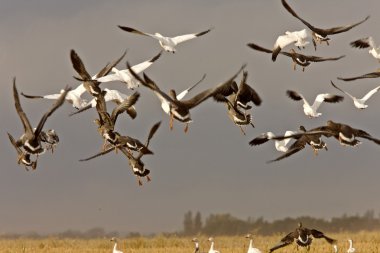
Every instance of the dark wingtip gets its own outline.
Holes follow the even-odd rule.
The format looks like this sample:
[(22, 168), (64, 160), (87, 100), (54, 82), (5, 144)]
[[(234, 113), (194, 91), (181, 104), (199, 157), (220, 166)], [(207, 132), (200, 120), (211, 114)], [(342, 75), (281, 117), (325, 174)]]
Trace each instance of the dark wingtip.
[(159, 59), (162, 54), (163, 51), (159, 51), (161, 52), (159, 53), (150, 60), (150, 62), (154, 62), (158, 59)]
[(279, 46), (273, 50), (272, 55), (272, 61), (275, 62), (279, 53), (280, 53), (281, 49), (281, 47)]

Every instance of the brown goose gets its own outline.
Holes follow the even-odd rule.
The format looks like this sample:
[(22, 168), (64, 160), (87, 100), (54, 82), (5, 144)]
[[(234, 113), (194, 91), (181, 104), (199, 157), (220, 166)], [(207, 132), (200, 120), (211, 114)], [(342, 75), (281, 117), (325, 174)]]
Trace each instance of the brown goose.
[[(317, 56), (312, 56), (301, 54), (294, 51), (296, 50), (291, 49), (290, 52), (285, 52), (281, 51), (280, 54), (287, 56), (291, 58), (293, 62), (293, 69), (296, 70), (296, 65), (302, 66), (301, 67), (304, 72), (305, 68), (311, 64), (311, 62), (335, 61), (345, 57), (345, 55), (344, 55), (337, 57), (330, 57), (326, 58)], [(272, 50), (267, 49), (257, 45), (253, 43), (249, 43), (248, 46), (253, 49), (259, 51), (265, 52), (271, 54), (272, 54)]]
[[(261, 104), (262, 100), (261, 99), (255, 90), (246, 83), (248, 72), (244, 70), (243, 77), (238, 88), (236, 83), (234, 82), (233, 86), (228, 90), (224, 91), (223, 90), (224, 94), (220, 93), (215, 95), (214, 98), (216, 100), (225, 103), (227, 107), (227, 111), (228, 115), (234, 123), (235, 125), (239, 126), (241, 131), (245, 136), (245, 132), (242, 127), (242, 126), (250, 124), (253, 128), (255, 126), (252, 122), (252, 115), (246, 112), (253, 107), (249, 103), (251, 102), (257, 106)], [(224, 98), (228, 95), (228, 99)]]
[(341, 77), (337, 77), (337, 79), (345, 81), (352, 81), (360, 79), (371, 78), (379, 78), (380, 76), (380, 69), (377, 70), (373, 72), (361, 75), (354, 77), (345, 78)]
[[(104, 138), (105, 142), (107, 141), (114, 145), (118, 145), (119, 141), (120, 134), (114, 131), (116, 121), (119, 115), (133, 106), (137, 101), (140, 96), (141, 95), (137, 92), (134, 93), (126, 99), (120, 104), (115, 107), (110, 115), (107, 111), (106, 103), (104, 98), (106, 91), (102, 91), (101, 94), (96, 97), (96, 108), (100, 119), (96, 119), (95, 122), (98, 126), (98, 131), (103, 138)], [(103, 147), (104, 149), (104, 144)]]
[(15, 103), (16, 110), (20, 118), (24, 128), (24, 133), (16, 143), (18, 147), (22, 146), (24, 150), (28, 153), (33, 154), (39, 154), (44, 153), (46, 149), (41, 144), (40, 134), (46, 121), (49, 116), (64, 103), (66, 94), (72, 89), (68, 87), (66, 87), (63, 92), (53, 105), (48, 112), (45, 113), (38, 124), (36, 129), (33, 129), (26, 115), (21, 106), (19, 98), (18, 91), (16, 85), (16, 80), (14, 77), (13, 82), (13, 92)]
[(42, 142), (46, 143), (47, 147), (46, 149), (49, 150), (51, 150), (52, 153), (54, 153), (54, 148), (58, 145), (59, 141), (59, 137), (55, 130), (54, 129), (50, 129), (46, 131), (41, 131), (39, 137)]
[(277, 136), (271, 137), (271, 139), (276, 140), (283, 140), (287, 138), (293, 138), (297, 140), (291, 145), (289, 147), (285, 153), (277, 158), (269, 161), (267, 162), (269, 163), (281, 160), (294, 154), (300, 151), (306, 147), (306, 145), (310, 145), (311, 146), (313, 150), (315, 155), (317, 155), (319, 150), (323, 149), (327, 150), (327, 146), (325, 142), (321, 139), (322, 134), (326, 132), (324, 131), (319, 131), (319, 129), (313, 129), (309, 131), (309, 132), (314, 134), (306, 134), (308, 133), (304, 126), (300, 126), (300, 128), (301, 132), (299, 133), (281, 136)]
[(280, 242), (269, 250), (270, 253), (278, 249), (286, 246), (291, 244), (295, 241), (297, 244), (297, 246), (306, 247), (308, 251), (312, 242), (313, 238), (318, 238), (316, 239), (324, 238), (329, 244), (333, 244), (336, 243), (336, 240), (328, 237), (324, 235), (324, 233), (315, 229), (310, 229), (303, 227), (301, 222), (300, 221), (297, 228), (292, 232), (291, 232), (281, 239)]
[(329, 40), (328, 35), (331, 35), (340, 33), (348, 31), (353, 28), (361, 24), (367, 20), (368, 20), (370, 16), (368, 16), (363, 20), (357, 23), (350, 25), (336, 27), (324, 29), (320, 28), (318, 28), (312, 25), (305, 20), (298, 16), (298, 14), (289, 6), (285, 0), (281, 0), (282, 3), (286, 10), (303, 23), (312, 31), (312, 40), (316, 51), (317, 43), (318, 41), (321, 45), (321, 43), (325, 41), (328, 46), (329, 44)]
[(192, 120), (190, 114), (190, 110), (206, 100), (207, 99), (216, 95), (220, 93), (226, 89), (230, 89), (233, 84), (233, 81), (240, 72), (245, 68), (245, 64), (240, 68), (238, 72), (229, 79), (213, 88), (208, 89), (196, 95), (192, 98), (187, 100), (178, 100), (175, 90), (170, 90), (169, 94), (164, 93), (156, 84), (153, 80), (151, 80), (144, 72), (144, 80), (135, 73), (128, 63), (127, 63), (130, 71), (135, 78), (139, 80), (142, 84), (153, 91), (159, 99), (161, 103), (161, 106), (165, 113), (170, 114), (170, 121), (169, 125), (171, 130), (173, 127), (173, 120), (175, 119), (186, 124), (184, 130), (186, 133), (188, 129), (188, 125)]
[[(135, 158), (132, 153), (127, 150), (124, 146), (117, 146), (115, 147), (117, 148), (123, 152), (123, 153), (128, 159), (129, 164), (135, 176), (137, 176), (139, 185), (143, 185), (140, 179), (142, 177), (146, 177), (149, 182), (151, 180), (149, 176), (150, 172), (150, 170), (146, 168), (144, 164), (141, 160), (141, 159), (144, 155), (144, 153), (140, 150), (138, 155)], [(102, 155), (109, 153), (113, 150), (115, 149), (114, 145), (108, 145), (108, 146), (105, 150), (85, 159), (81, 159), (78, 161), (87, 161)], [(148, 148), (151, 139), (160, 126), (161, 122), (157, 122), (151, 129), (148, 136), (145, 146), (146, 147)]]
[(17, 145), (15, 140), (11, 134), (7, 133), (10, 141), (11, 143), (14, 147), (16, 149), (18, 158), (17, 163), (20, 164), (22, 164), (21, 163), (25, 165), (25, 168), (28, 172), (28, 167), (32, 167), (33, 170), (35, 170), (37, 166), (37, 161), (32, 161), (30, 156), (31, 156), (30, 154), (25, 152), (18, 146)]

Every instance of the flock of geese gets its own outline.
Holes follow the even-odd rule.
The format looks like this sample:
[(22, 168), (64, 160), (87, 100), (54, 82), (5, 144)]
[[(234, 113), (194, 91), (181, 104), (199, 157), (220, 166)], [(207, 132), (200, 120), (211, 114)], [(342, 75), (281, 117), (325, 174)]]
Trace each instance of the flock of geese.
[[(164, 112), (169, 115), (169, 126), (172, 130), (175, 121), (182, 123), (186, 133), (192, 120), (190, 112), (193, 108), (210, 98), (217, 102), (225, 105), (228, 115), (234, 124), (240, 128), (241, 132), (245, 135), (244, 127), (250, 125), (254, 127), (251, 111), (252, 105), (259, 106), (263, 102), (258, 94), (247, 82), (248, 73), (245, 63), (230, 77), (223, 82), (201, 92), (189, 99), (185, 99), (189, 92), (205, 79), (205, 75), (196, 83), (178, 94), (173, 88), (167, 92), (163, 91), (145, 71), (160, 58), (164, 51), (174, 53), (179, 44), (207, 34), (213, 29), (211, 28), (201, 32), (173, 37), (167, 37), (158, 33), (152, 34), (140, 31), (134, 28), (123, 26), (118, 26), (122, 30), (129, 33), (143, 35), (157, 40), (163, 50), (150, 59), (132, 66), (128, 61), (126, 69), (117, 69), (117, 64), (125, 57), (126, 51), (117, 59), (107, 64), (94, 75), (90, 75), (83, 61), (75, 50), (71, 50), (70, 57), (74, 70), (79, 75), (73, 77), (82, 83), (74, 89), (66, 87), (56, 94), (40, 95), (31, 95), (20, 92), (23, 97), (31, 99), (44, 99), (55, 100), (54, 104), (42, 117), (36, 128), (32, 127), (21, 105), (15, 77), (13, 81), (13, 93), (16, 110), (24, 127), (24, 133), (17, 139), (8, 133), (9, 138), (17, 153), (17, 162), (28, 168), (36, 169), (39, 156), (49, 149), (52, 153), (59, 142), (58, 134), (54, 129), (44, 130), (44, 126), (48, 118), (66, 101), (78, 110), (70, 115), (75, 115), (92, 108), (97, 110), (98, 118), (93, 120), (104, 143), (100, 152), (79, 161), (87, 161), (114, 151), (121, 151), (127, 158), (133, 174), (137, 176), (139, 185), (143, 185), (140, 178), (145, 177), (149, 181), (150, 170), (143, 164), (142, 157), (154, 153), (149, 148), (149, 143), (160, 126), (160, 121), (152, 125), (145, 142), (124, 133), (120, 133), (115, 128), (118, 117), (125, 112), (133, 120), (137, 115), (135, 105), (140, 98), (140, 94), (136, 89), (141, 85), (152, 91), (157, 97)], [(342, 145), (355, 146), (361, 143), (357, 138), (364, 138), (380, 144), (380, 140), (363, 130), (352, 127), (347, 124), (327, 120), (326, 125), (320, 126), (307, 130), (304, 126), (300, 126), (299, 131), (287, 130), (283, 136), (277, 136), (271, 132), (263, 133), (250, 141), (249, 145), (259, 145), (271, 140), (275, 140), (275, 148), (284, 154), (268, 162), (278, 161), (290, 156), (310, 145), (316, 155), (320, 149), (328, 149), (323, 137), (335, 137)], [(250, 48), (271, 54), (274, 62), (279, 55), (284, 55), (291, 58), (295, 69), (297, 64), (304, 69), (312, 62), (335, 61), (345, 56), (331, 57), (308, 56), (297, 52), (293, 48), (286, 52), (285, 48), (292, 45), (301, 50), (311, 43), (307, 40), (310, 36), (316, 51), (317, 44), (330, 43), (329, 36), (348, 31), (368, 20), (369, 16), (359, 22), (349, 25), (324, 29), (313, 26), (294, 11), (285, 0), (281, 0), (283, 6), (291, 14), (308, 27), (300, 31), (291, 32), (287, 31), (284, 35), (280, 35), (275, 42), (272, 50), (266, 49), (253, 43), (247, 43)], [(330, 103), (338, 103), (344, 100), (344, 96), (327, 93), (318, 94), (313, 103), (308, 102), (304, 95), (297, 91), (289, 90), (286, 93), (291, 100), (303, 102), (303, 109), (306, 116), (310, 118), (320, 117), (322, 113), (318, 111), (323, 102)], [(331, 81), (331, 85), (342, 93), (351, 98), (356, 108), (364, 109), (369, 106), (365, 103), (380, 89), (380, 85), (373, 89), (361, 98), (357, 98), (339, 87)], [(372, 37), (358, 39), (350, 44), (354, 47), (361, 48), (370, 48), (369, 53), (380, 61), (380, 48), (376, 47)], [(107, 82), (122, 82), (129, 89), (134, 90), (134, 94), (128, 95), (118, 90), (102, 89), (100, 85)], [(380, 71), (350, 78), (337, 78), (346, 81), (350, 81), (362, 78), (373, 78), (380, 77)], [(115, 105), (110, 113), (107, 108), (107, 102), (113, 102)], [(239, 86), (235, 80), (242, 71), (243, 73)], [(93, 98), (89, 101), (82, 96), (87, 93)], [(296, 140), (290, 144), (291, 139)]]
[[(324, 238), (329, 244), (333, 245), (334, 253), (338, 253), (338, 248), (336, 240), (326, 236), (324, 233), (315, 229), (309, 229), (302, 226), (302, 223), (299, 223), (297, 228), (293, 231), (289, 233), (281, 239), (279, 243), (269, 249), (270, 253), (276, 250), (289, 245), (295, 242), (297, 247), (303, 247), (309, 250), (312, 242), (314, 238), (319, 239)], [(246, 234), (245, 238), (249, 239), (249, 244), (248, 248), (247, 253), (263, 253), (260, 249), (255, 247), (253, 244), (253, 234)], [(209, 237), (207, 241), (210, 243), (210, 247), (208, 253), (221, 253), (214, 248), (214, 237)], [(194, 253), (207, 253), (200, 251), (200, 242), (198, 238), (194, 238), (191, 240), (195, 245)], [(113, 237), (110, 241), (114, 242), (113, 253), (124, 253), (117, 249), (117, 238)], [(347, 253), (353, 253), (357, 250), (353, 247), (353, 243), (352, 239), (348, 239), (349, 244), (349, 248), (347, 249)]]

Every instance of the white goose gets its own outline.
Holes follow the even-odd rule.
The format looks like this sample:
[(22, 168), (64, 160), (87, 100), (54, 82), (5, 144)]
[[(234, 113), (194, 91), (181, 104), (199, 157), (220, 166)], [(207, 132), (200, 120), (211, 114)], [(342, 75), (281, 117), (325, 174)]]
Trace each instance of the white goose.
[(303, 100), (304, 104), (303, 105), (303, 107), (305, 115), (309, 116), (309, 118), (314, 118), (318, 117), (322, 115), (322, 113), (317, 112), (318, 109), (322, 103), (322, 102), (335, 103), (339, 102), (343, 100), (342, 96), (333, 95), (328, 93), (322, 94), (317, 95), (316, 99), (312, 105), (309, 104), (302, 94), (295, 92), (296, 91), (287, 90), (287, 94), (291, 99), (296, 101)]
[(112, 237), (110, 241), (113, 241), (114, 242), (113, 253), (123, 253), (123, 252), (117, 249), (117, 240), (119, 240), (115, 237)]
[(208, 253), (219, 253), (219, 251), (215, 250), (214, 249), (214, 239), (215, 238), (212, 237), (208, 238), (208, 241), (212, 242), (211, 243), (210, 249), (209, 249)]
[(308, 35), (305, 28), (304, 30), (296, 31), (292, 32), (286, 31), (284, 35), (280, 35), (277, 39), (274, 45), (272, 56), (272, 60), (275, 61), (277, 57), (277, 56), (283, 48), (293, 43), (296, 46), (300, 49), (303, 48), (311, 42), (306, 41), (308, 37)]
[(338, 253), (338, 246), (335, 244), (333, 245), (334, 253)]
[(361, 49), (366, 48), (370, 48), (369, 50), (369, 54), (370, 54), (376, 59), (380, 62), (380, 47), (377, 47), (372, 37), (366, 37), (368, 38), (363, 38), (352, 42), (349, 44), (353, 47), (359, 48)]
[[(128, 69), (120, 70), (116, 69), (118, 68), (113, 67), (111, 71), (114, 73), (95, 79), (99, 82), (103, 82), (120, 81), (126, 84), (129, 89), (133, 89), (139, 86), (140, 82), (134, 78)], [(132, 66), (133, 71), (137, 73), (140, 73), (151, 66), (156, 60), (160, 58), (161, 54), (161, 52), (149, 60), (143, 62), (139, 64)]]
[(251, 234), (247, 234), (245, 237), (250, 239), (250, 241), (247, 253), (262, 253), (258, 248), (254, 248), (253, 245), (253, 241), (252, 236)]
[(369, 106), (365, 104), (368, 99), (373, 95), (380, 90), (380, 86), (377, 87), (368, 92), (366, 95), (359, 99), (353, 96), (347, 92), (343, 90), (338, 87), (331, 81), (332, 86), (349, 96), (353, 101), (356, 108), (360, 109), (364, 109), (368, 107)]
[(353, 247), (353, 241), (350, 239), (348, 239), (349, 245), (349, 250), (348, 248), (347, 253), (353, 253), (357, 250)]
[[(265, 132), (267, 133), (263, 133), (254, 139), (249, 142), (250, 145), (259, 145), (264, 143), (271, 139), (275, 136), (273, 132)], [(287, 152), (288, 150), (287, 144), (289, 143), (291, 139), (289, 138), (285, 138), (287, 139), (279, 140), (275, 140), (275, 149), (281, 152)], [(285, 136), (289, 136), (294, 134), (298, 132), (290, 131), (286, 131), (284, 135)]]
[(163, 49), (168, 52), (175, 53), (176, 51), (175, 47), (179, 44), (184, 42), (201, 36), (211, 31), (211, 28), (205, 31), (198, 33), (189, 34), (177, 36), (175, 37), (166, 37), (158, 33), (152, 34), (142, 32), (133, 28), (122, 26), (117, 26), (121, 29), (127, 32), (143, 35), (151, 37), (159, 41), (160, 44)]
[[(117, 90), (113, 90), (106, 88), (103, 90), (107, 92), (104, 96), (104, 101), (107, 102), (111, 101), (119, 105), (125, 101), (129, 96)], [(94, 98), (79, 110), (70, 114), (70, 116), (74, 115), (95, 107), (97, 102), (96, 98)], [(126, 111), (133, 119), (136, 117), (137, 113), (134, 106), (130, 106)]]

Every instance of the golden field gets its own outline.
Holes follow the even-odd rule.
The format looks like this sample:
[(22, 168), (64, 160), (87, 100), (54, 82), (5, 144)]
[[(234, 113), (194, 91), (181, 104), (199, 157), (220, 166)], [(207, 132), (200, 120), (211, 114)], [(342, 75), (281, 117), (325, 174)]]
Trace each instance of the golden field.
[[(64, 239), (49, 238), (40, 240), (22, 239), (11, 240), (9, 239), (0, 239), (0, 253), (32, 252), (67, 253), (85, 252), (100, 253), (112, 252), (113, 244), (109, 238), (88, 240), (76, 239)], [(164, 253), (190, 253), (194, 252), (194, 245), (191, 241), (190, 237), (186, 238), (157, 236), (152, 238), (131, 238), (129, 239), (119, 238), (118, 249), (124, 252), (135, 253), (147, 253), (151, 252)], [(350, 238), (354, 240), (354, 245), (357, 253), (380, 253), (380, 232), (362, 232), (358, 233), (347, 233), (331, 234), (327, 233), (327, 235), (338, 240), (339, 252), (347, 252), (348, 244), (347, 239)], [(243, 237), (215, 237), (215, 249), (223, 253), (246, 253), (249, 241)], [(270, 247), (276, 244), (285, 234), (281, 234), (274, 236), (256, 236), (254, 239), (254, 246), (258, 248), (263, 252), (268, 252)], [(309, 252), (312, 253), (327, 253), (334, 252), (332, 246), (322, 239), (315, 239)], [(199, 236), (201, 252), (208, 252), (209, 244), (207, 237)], [(274, 252), (283, 253), (290, 253), (296, 252), (296, 246), (290, 245)], [(306, 249), (300, 248), (298, 252), (307, 252)]]

